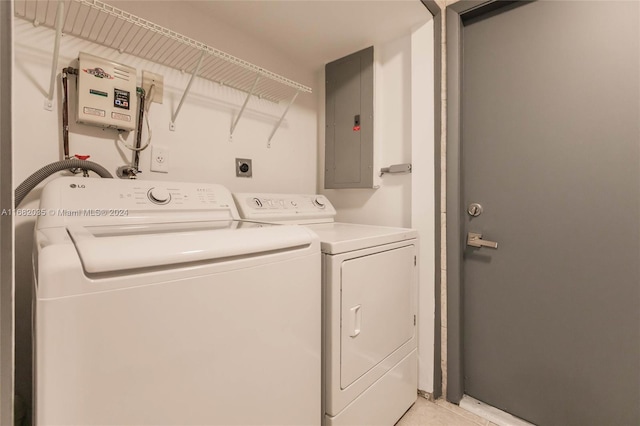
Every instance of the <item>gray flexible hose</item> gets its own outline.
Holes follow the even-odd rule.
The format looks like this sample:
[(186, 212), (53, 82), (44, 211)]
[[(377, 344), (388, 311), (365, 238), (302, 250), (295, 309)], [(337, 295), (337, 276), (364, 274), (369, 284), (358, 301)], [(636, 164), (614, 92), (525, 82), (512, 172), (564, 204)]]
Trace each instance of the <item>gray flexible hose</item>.
[(93, 171), (103, 178), (113, 178), (109, 171), (100, 165), (92, 161), (73, 159), (69, 159), (52, 163), (45, 166), (35, 172), (21, 183), (15, 190), (15, 208), (17, 208), (29, 192), (45, 179), (54, 173), (64, 170), (77, 168), (80, 169), (84, 169)]

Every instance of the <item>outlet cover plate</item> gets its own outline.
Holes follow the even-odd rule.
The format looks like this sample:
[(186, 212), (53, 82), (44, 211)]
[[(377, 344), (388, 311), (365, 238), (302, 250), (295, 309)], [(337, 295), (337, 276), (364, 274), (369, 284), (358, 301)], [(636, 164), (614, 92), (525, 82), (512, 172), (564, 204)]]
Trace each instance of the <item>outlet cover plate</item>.
[(151, 86), (154, 85), (153, 92), (151, 102), (155, 102), (161, 104), (163, 103), (163, 76), (149, 71), (143, 70), (142, 73), (142, 87), (145, 91), (146, 96), (150, 95), (151, 90)]
[(168, 153), (169, 149), (165, 146), (160, 146), (152, 145), (151, 150), (151, 162), (150, 169), (152, 172), (167, 173), (169, 172), (169, 164)]
[(237, 158), (235, 159), (236, 169), (236, 176), (239, 177), (252, 178), (252, 159)]

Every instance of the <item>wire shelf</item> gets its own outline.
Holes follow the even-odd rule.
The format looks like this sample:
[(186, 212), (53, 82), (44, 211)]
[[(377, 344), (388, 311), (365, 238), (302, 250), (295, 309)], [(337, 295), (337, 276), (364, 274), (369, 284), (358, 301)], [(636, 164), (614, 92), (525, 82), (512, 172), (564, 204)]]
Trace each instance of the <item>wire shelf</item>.
[[(292, 98), (297, 92), (311, 93), (313, 89), (171, 30), (97, 0), (16, 0), (14, 10), (17, 17), (51, 28), (56, 28), (58, 3), (63, 3), (62, 32), (80, 38), (169, 67), (187, 72), (197, 71), (197, 76), (256, 96), (277, 103), (283, 100)], [(256, 75), (261, 76), (256, 83)]]

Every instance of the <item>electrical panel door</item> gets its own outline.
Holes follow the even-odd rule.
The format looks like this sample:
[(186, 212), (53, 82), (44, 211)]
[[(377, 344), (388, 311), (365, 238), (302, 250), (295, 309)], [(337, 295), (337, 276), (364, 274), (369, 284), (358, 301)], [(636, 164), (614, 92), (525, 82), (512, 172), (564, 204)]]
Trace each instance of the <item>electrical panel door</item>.
[(373, 46), (326, 65), (326, 110), (325, 155), (325, 188), (373, 188), (373, 150), (374, 54)]

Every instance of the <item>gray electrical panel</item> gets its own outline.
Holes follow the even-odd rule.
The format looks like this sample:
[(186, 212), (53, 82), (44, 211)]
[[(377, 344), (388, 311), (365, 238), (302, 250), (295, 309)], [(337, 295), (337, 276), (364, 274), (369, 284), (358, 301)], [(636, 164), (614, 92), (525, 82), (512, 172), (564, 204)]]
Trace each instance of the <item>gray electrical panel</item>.
[(374, 48), (370, 47), (327, 64), (325, 69), (326, 83), (325, 179), (325, 189), (349, 188), (373, 188), (373, 136)]

